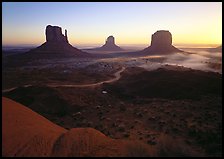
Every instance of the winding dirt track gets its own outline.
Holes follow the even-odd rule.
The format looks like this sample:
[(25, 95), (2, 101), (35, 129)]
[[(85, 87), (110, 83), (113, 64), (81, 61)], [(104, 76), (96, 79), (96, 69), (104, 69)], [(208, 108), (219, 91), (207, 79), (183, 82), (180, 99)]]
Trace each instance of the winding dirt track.
[[(121, 70), (120, 70), (115, 73), (114, 74), (115, 77), (111, 79), (95, 83), (89, 84), (81, 84), (83, 85), (77, 84), (69, 84), (65, 85), (57, 84), (47, 84), (48, 87), (54, 87), (52, 88), (58, 87), (62, 87), (77, 88), (92, 87), (101, 85), (105, 83), (111, 83), (116, 81), (120, 79), (121, 77), (121, 73), (127, 68), (123, 67), (122, 66)], [(2, 94), (3, 93), (9, 92), (18, 88), (19, 87), (12, 87), (14, 88), (10, 88), (8, 89), (2, 90)], [(28, 87), (33, 86), (29, 84), (27, 85), (21, 86), (24, 87)]]
[(77, 88), (84, 87), (90, 87), (97, 86), (101, 85), (105, 83), (111, 83), (116, 81), (120, 79), (121, 75), (121, 74), (125, 69), (125, 67), (121, 67), (123, 68), (115, 73), (114, 74), (115, 78), (110, 79), (108, 80), (95, 83), (90, 84), (76, 85), (71, 84), (69, 85), (53, 84), (49, 84), (46, 86), (51, 87), (73, 87)]

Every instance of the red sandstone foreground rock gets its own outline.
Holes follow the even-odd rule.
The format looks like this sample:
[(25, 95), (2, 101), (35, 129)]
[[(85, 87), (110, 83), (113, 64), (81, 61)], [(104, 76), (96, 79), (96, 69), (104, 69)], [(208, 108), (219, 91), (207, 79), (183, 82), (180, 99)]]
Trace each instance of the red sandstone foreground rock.
[(97, 156), (128, 156), (132, 155), (141, 156), (149, 156), (149, 152), (148, 147), (143, 147), (140, 151), (136, 153), (135, 149), (143, 145), (137, 145), (136, 142), (127, 142), (129, 141), (111, 139), (100, 132), (92, 128), (74, 128), (70, 130), (65, 129), (56, 125), (40, 115), (34, 112), (30, 109), (10, 99), (3, 97), (2, 102), (2, 156), (7, 157), (20, 156), (24, 156), (28, 157), (33, 156)]
[(7, 98), (2, 98), (2, 155), (5, 156), (50, 156), (55, 140), (62, 134), (66, 132), (66, 130), (56, 125), (49, 121), (45, 118), (39, 115), (28, 108)]

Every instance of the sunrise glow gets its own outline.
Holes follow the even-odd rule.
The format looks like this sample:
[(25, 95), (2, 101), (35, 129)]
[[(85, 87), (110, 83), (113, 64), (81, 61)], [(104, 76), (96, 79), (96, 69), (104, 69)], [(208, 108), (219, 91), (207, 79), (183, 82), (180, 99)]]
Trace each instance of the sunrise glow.
[(132, 2), (119, 3), (115, 2), (106, 3), (100, 2), (72, 2), (68, 3), (56, 2), (55, 3), (35, 2), (30, 3), (26, 2), (21, 3), (13, 2), (3, 2), (3, 22), (2, 26), (3, 36), (2, 35), (3, 45), (23, 45), (25, 44), (38, 45), (42, 44), (45, 40), (44, 32), (45, 28), (48, 24), (61, 26), (64, 33), (64, 29), (68, 29), (69, 40), (72, 45), (84, 45), (93, 44), (100, 45), (104, 43), (106, 38), (110, 35), (116, 36), (116, 43), (123, 45), (141, 44), (148, 45), (151, 41), (151, 35), (158, 30), (168, 30), (172, 33), (173, 39), (173, 44), (209, 44), (218, 45), (222, 44), (222, 2), (199, 2), (185, 3), (171, 2), (167, 3), (163, 2), (146, 2), (142, 3)]

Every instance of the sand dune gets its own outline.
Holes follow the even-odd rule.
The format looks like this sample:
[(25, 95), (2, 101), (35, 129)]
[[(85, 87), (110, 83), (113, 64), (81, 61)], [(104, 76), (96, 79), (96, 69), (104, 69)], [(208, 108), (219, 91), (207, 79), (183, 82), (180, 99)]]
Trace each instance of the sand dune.
[(33, 156), (96, 156), (128, 156), (129, 150), (130, 145), (139, 146), (133, 142), (122, 140), (112, 139), (106, 136), (100, 132), (92, 128), (75, 128), (68, 130), (56, 125), (40, 115), (34, 112), (30, 109), (8, 98), (2, 97), (2, 101), (3, 105), (2, 110), (3, 110), (2, 125), (3, 141), (2, 143), (3, 149), (2, 155), (6, 157), (20, 156), (24, 156), (28, 157)]

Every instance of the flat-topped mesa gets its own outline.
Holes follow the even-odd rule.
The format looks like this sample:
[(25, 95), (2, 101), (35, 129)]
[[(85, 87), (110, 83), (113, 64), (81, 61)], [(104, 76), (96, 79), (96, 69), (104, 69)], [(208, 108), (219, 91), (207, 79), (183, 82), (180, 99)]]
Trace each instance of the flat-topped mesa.
[(68, 44), (67, 35), (67, 30), (65, 30), (65, 35), (62, 34), (62, 30), (61, 27), (48, 25), (46, 28), (46, 41), (49, 42), (67, 42)]

